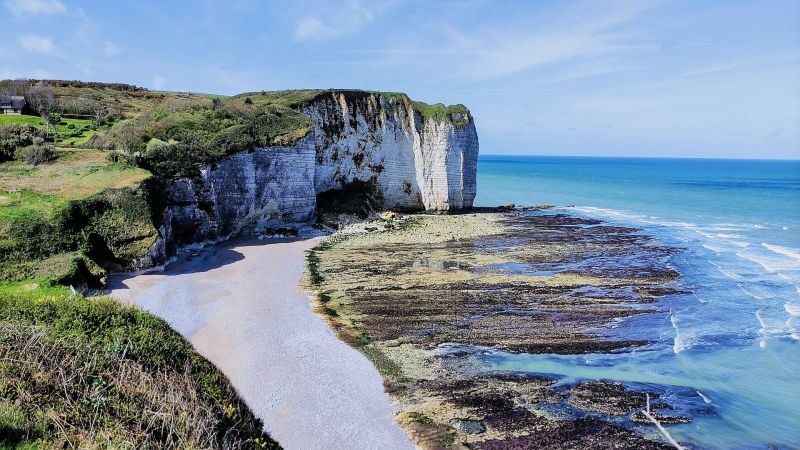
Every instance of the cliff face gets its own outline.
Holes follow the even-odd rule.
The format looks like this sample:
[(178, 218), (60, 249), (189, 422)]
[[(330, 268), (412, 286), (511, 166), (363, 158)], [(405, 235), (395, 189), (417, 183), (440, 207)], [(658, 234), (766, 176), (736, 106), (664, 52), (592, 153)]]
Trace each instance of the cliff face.
[(444, 117), (424, 117), (405, 96), (352, 91), (335, 91), (321, 94), (307, 105), (303, 111), (313, 122), (314, 130), (293, 146), (260, 148), (235, 154), (218, 163), (205, 166), (198, 178), (171, 180), (165, 187), (166, 206), (158, 240), (138, 266), (144, 268), (164, 263), (182, 245), (226, 239), (242, 230), (308, 223), (316, 218), (318, 194), (357, 190), (369, 196), (372, 202), (385, 209), (430, 210), (457, 210), (471, 207), (476, 193), (476, 169), (478, 150), (478, 138), (472, 118), (466, 110)]
[(476, 192), (475, 181), (478, 141), (473, 121), (467, 112), (463, 113), (464, 126), (458, 127), (450, 120), (424, 120), (405, 96), (386, 96), (366, 93), (341, 92), (325, 94), (304, 111), (313, 120), (316, 152), (315, 188), (318, 193), (334, 189), (342, 189), (355, 180), (369, 183), (386, 208), (449, 210), (471, 208)]

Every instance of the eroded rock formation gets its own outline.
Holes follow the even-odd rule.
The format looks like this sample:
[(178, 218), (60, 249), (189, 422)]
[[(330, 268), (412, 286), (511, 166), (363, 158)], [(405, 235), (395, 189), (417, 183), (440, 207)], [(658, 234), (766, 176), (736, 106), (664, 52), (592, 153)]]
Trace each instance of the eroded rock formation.
[(313, 131), (292, 146), (259, 148), (235, 154), (220, 162), (204, 166), (200, 176), (169, 181), (164, 188), (165, 209), (159, 239), (137, 267), (145, 268), (163, 263), (180, 247), (195, 243), (222, 240), (247, 229), (308, 223), (315, 220), (319, 198), (325, 199), (325, 193), (357, 191), (369, 198), (373, 207), (409, 210), (457, 210), (471, 207), (476, 194), (476, 174), (478, 139), (473, 120), (468, 111), (443, 109), (444, 114), (426, 116), (405, 95), (350, 91), (324, 91), (302, 110), (313, 122)]

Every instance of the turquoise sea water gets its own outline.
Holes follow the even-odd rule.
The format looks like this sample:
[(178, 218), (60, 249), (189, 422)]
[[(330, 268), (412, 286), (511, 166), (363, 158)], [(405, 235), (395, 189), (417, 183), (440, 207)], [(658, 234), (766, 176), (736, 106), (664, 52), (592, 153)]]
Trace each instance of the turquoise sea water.
[[(584, 378), (612, 379), (639, 386), (666, 385), (668, 400), (692, 413), (693, 423), (668, 427), (675, 438), (702, 448), (800, 448), (800, 161), (559, 157), (486, 156), (479, 158), (477, 206), (493, 206), (510, 201), (518, 205), (553, 204), (570, 213), (597, 218), (615, 224), (638, 227), (668, 244), (684, 249), (668, 263), (683, 274), (679, 283), (692, 293), (665, 297), (660, 305), (664, 313), (631, 318), (604, 332), (651, 340), (655, 344), (629, 353), (570, 356), (488, 353), (485, 362), (495, 368), (561, 375), (565, 383)], [(649, 426), (641, 432), (657, 437)]]

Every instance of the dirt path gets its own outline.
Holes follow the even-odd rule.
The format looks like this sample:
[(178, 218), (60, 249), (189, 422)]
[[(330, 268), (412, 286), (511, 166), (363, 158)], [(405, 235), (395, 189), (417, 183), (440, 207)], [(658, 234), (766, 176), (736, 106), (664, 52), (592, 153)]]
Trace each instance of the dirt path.
[(286, 449), (414, 449), (403, 430), (394, 422), (394, 407), (384, 391), (382, 377), (364, 356), (336, 338), (328, 326), (311, 310), (306, 294), (299, 292), (298, 287), (304, 267), (305, 251), (314, 246), (314, 240), (297, 241), (277, 240), (267, 244), (256, 241), (239, 241), (205, 250), (192, 260), (172, 265), (165, 273), (114, 277), (110, 283), (113, 296), (123, 302), (137, 305), (165, 319), (194, 345), (197, 350), (225, 373), (257, 416), (263, 420), (269, 433)]

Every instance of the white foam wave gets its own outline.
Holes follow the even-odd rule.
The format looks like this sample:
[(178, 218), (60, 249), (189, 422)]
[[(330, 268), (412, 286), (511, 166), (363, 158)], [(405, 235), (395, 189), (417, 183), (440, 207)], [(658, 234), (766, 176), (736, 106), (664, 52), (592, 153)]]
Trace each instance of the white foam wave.
[(781, 271), (789, 271), (800, 270), (800, 253), (796, 253), (793, 249), (763, 243), (760, 245), (770, 251), (770, 254), (756, 249), (745, 249), (736, 253), (740, 257), (756, 263), (763, 267), (767, 271), (773, 273)]
[(703, 247), (714, 252), (718, 254), (723, 252), (724, 251), (722, 248), (713, 246), (713, 245), (703, 243), (702, 246)]
[(800, 317), (800, 304), (792, 302), (788, 302), (784, 304), (784, 308), (786, 312), (792, 316), (799, 317)]
[(756, 299), (760, 300), (764, 300), (766, 298), (763, 296), (761, 296), (754, 293), (745, 288), (741, 283), (737, 283), (738, 287), (744, 292), (748, 295)]
[(741, 280), (741, 276), (738, 274), (729, 270), (724, 268), (718, 264), (713, 261), (708, 260), (708, 262), (717, 268), (718, 271), (723, 275), (734, 280)]
[(712, 402), (708, 397), (698, 390), (697, 393), (703, 400), (706, 404), (711, 404)]
[(766, 243), (762, 243), (761, 245), (774, 253), (786, 256), (800, 263), (800, 249), (791, 248), (772, 244)]
[(675, 336), (673, 342), (673, 353), (677, 354), (686, 349), (686, 347), (684, 343), (678, 327), (678, 318), (674, 313), (670, 313), (670, 321), (675, 332)]

